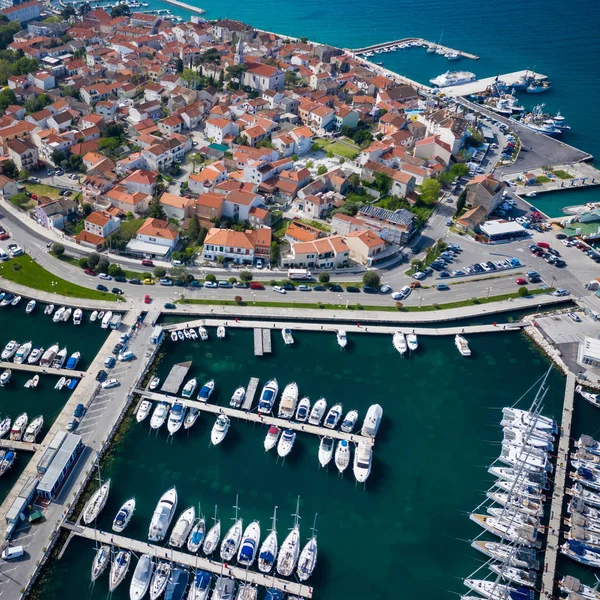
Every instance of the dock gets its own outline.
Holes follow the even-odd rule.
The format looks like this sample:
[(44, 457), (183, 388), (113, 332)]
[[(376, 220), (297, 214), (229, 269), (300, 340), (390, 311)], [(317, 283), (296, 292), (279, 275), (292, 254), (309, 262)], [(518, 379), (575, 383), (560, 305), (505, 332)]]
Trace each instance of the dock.
[(171, 404), (177, 402), (191, 408), (196, 408), (200, 411), (217, 415), (223, 414), (229, 417), (270, 426), (274, 425), (282, 429), (290, 429), (300, 432), (312, 434), (319, 436), (328, 436), (339, 440), (343, 439), (357, 444), (360, 440), (367, 440), (374, 444), (374, 439), (357, 433), (345, 433), (341, 431), (294, 421), (232, 408), (193, 400), (183, 399), (141, 389), (136, 389), (135, 392), (146, 399), (156, 402), (163, 402)]
[(40, 443), (33, 443), (20, 441), (16, 441), (8, 439), (0, 439), (0, 449), (9, 449), (17, 451), (23, 451), (35, 453), (42, 447)]
[(192, 363), (192, 361), (185, 361), (187, 362), (178, 363), (173, 366), (161, 388), (161, 391), (171, 394), (176, 394), (182, 385), (184, 380), (188, 373)]
[(70, 522), (63, 522), (62, 527), (79, 536), (101, 544), (113, 545), (133, 552), (139, 556), (146, 554), (153, 556), (166, 558), (194, 570), (199, 569), (219, 575), (229, 576), (241, 581), (264, 587), (275, 588), (287, 594), (309, 599), (312, 598), (313, 588), (290, 580), (284, 580), (271, 575), (267, 575), (247, 569), (223, 563), (198, 556), (126, 537), (75, 524)]
[(545, 563), (542, 578), (542, 585), (540, 597), (546, 596), (553, 597), (556, 578), (557, 558), (560, 544), (559, 539), (561, 523), (561, 517), (565, 493), (565, 485), (568, 468), (568, 459), (574, 401), (576, 376), (570, 371), (567, 376), (562, 415), (553, 493), (551, 503), (551, 510), (547, 533), (545, 556)]
[(272, 346), (271, 345), (271, 329), (262, 329), (262, 338), (263, 354), (270, 354)]
[(258, 328), (254, 328), (254, 356), (263, 356), (263, 346), (262, 329)]
[(71, 378), (76, 378), (81, 379), (83, 375), (83, 372), (78, 370), (73, 370), (61, 368), (60, 369), (47, 366), (42, 367), (42, 366), (35, 364), (16, 363), (10, 362), (0, 361), (0, 369), (19, 370), (34, 373), (61, 376), (67, 376)]
[(246, 394), (241, 408), (245, 411), (251, 411), (254, 401), (259, 382), (259, 379), (253, 376), (250, 380), (246, 390)]
[[(446, 96), (455, 97), (466, 96), (481, 93), (494, 84), (497, 80), (505, 83), (508, 85), (514, 84), (520, 80), (526, 75), (531, 76), (532, 74), (531, 70), (522, 70), (506, 74), (489, 77), (458, 85), (441, 88), (441, 90)], [(535, 78), (541, 81), (547, 79), (546, 75), (536, 73)]]
[(468, 58), (474, 60), (479, 60), (480, 57), (471, 53), (451, 48), (444, 45), (426, 40), (422, 38), (414, 37), (408, 37), (397, 40), (386, 42), (351, 50), (354, 54), (364, 54), (368, 52), (373, 52), (377, 50), (384, 50), (388, 48), (402, 44), (411, 43), (419, 45), (433, 46), (437, 49), (438, 47), (445, 54), (449, 52), (455, 52), (461, 57)]
[(167, 3), (189, 11), (194, 12), (198, 14), (203, 14), (206, 12), (204, 9), (182, 2), (179, 0), (162, 0)]

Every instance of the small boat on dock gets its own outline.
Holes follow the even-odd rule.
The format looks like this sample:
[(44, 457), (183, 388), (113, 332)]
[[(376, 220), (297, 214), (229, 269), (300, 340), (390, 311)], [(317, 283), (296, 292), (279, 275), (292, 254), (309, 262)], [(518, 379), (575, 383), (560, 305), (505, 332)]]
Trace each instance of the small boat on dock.
[(182, 512), (176, 522), (168, 542), (169, 545), (176, 548), (181, 548), (185, 543), (193, 527), (196, 516), (195, 507), (191, 506)]
[(159, 500), (153, 514), (149, 529), (148, 538), (151, 542), (161, 542), (165, 537), (176, 510), (178, 498), (176, 488), (172, 487), (163, 494)]
[(31, 314), (35, 308), (37, 303), (36, 302), (35, 300), (30, 300), (27, 305), (26, 308), (26, 314)]
[(61, 376), (55, 385), (53, 389), (62, 390), (66, 384), (67, 380), (67, 378), (63, 376), (62, 378)]
[(139, 559), (130, 584), (130, 600), (141, 600), (147, 593), (153, 575), (155, 564), (153, 559), (149, 554), (144, 554)]
[(53, 315), (53, 322), (57, 323), (61, 321), (66, 309), (65, 307), (59, 307)]
[(207, 402), (214, 391), (215, 387), (215, 382), (211, 379), (202, 386), (197, 396), (197, 400), (201, 402)]
[(287, 328), (283, 328), (281, 331), (283, 339), (286, 345), (291, 345), (295, 342), (294, 341), (293, 335), (291, 329)]
[(264, 386), (261, 393), (258, 404), (258, 412), (262, 414), (269, 414), (271, 413), (278, 394), (278, 384), (276, 379), (271, 379)]
[(0, 439), (4, 437), (11, 429), (11, 419), (8, 417), (6, 417), (0, 421)]
[(91, 313), (90, 318), (90, 322), (94, 322), (97, 320), (98, 316), (98, 312), (99, 311), (95, 310)]
[(361, 431), (361, 435), (374, 438), (378, 431), (383, 414), (383, 408), (378, 404), (370, 406), (365, 417)]
[(189, 333), (190, 339), (195, 340), (199, 339), (198, 338), (198, 335), (194, 329), (192, 328), (188, 329)]
[(152, 391), (156, 390), (159, 386), (161, 381), (160, 377), (154, 376), (151, 380), (148, 387), (149, 390)]
[(110, 546), (106, 545), (101, 545), (96, 552), (92, 565), (91, 572), (91, 581), (94, 582), (104, 571), (110, 562), (111, 555), (111, 551)]
[(287, 456), (291, 451), (294, 445), (296, 437), (296, 432), (290, 429), (286, 429), (279, 440), (277, 446), (277, 451), (279, 456), (283, 458)]
[(294, 415), (298, 398), (298, 385), (293, 381), (292, 383), (287, 384), (283, 392), (278, 411), (278, 417), (284, 419), (291, 419)]
[(267, 452), (277, 445), (277, 444), (281, 431), (278, 427), (272, 425), (269, 428), (264, 441), (264, 448)]
[[(258, 589), (256, 585), (245, 583), (241, 583), (234, 600), (256, 600), (258, 596)], [(268, 597), (268, 590), (265, 598), (266, 600)]]
[(22, 297), (20, 296), (16, 296), (10, 301), (11, 306), (17, 306), (20, 302), (22, 299)]
[(310, 412), (310, 401), (308, 397), (303, 397), (299, 402), (296, 411), (295, 419), (299, 422), (306, 423), (308, 419)]
[(355, 410), (350, 410), (346, 415), (343, 420), (341, 425), (340, 430), (345, 433), (352, 433), (356, 425), (358, 418), (358, 412)]
[(150, 424), (151, 429), (159, 429), (163, 425), (167, 418), (169, 414), (169, 405), (163, 402), (159, 402), (154, 409), (151, 419)]
[(54, 308), (54, 304), (51, 304), (47, 305), (44, 311), (44, 314), (47, 315), (52, 315), (53, 312), (55, 307)]
[(174, 435), (180, 429), (184, 422), (185, 416), (187, 409), (183, 404), (179, 402), (175, 402), (172, 406), (169, 415), (167, 424), (167, 428), (170, 435)]
[(327, 408), (327, 404), (326, 399), (322, 398), (315, 402), (312, 408), (308, 419), (308, 423), (312, 425), (319, 426), (325, 414)]
[(191, 398), (197, 387), (197, 379), (195, 378), (191, 378), (184, 386), (182, 392), (182, 397), (185, 398)]
[(211, 442), (213, 445), (217, 445), (221, 443), (226, 436), (230, 426), (230, 420), (228, 416), (224, 415), (219, 415), (216, 420), (213, 426), (211, 433)]
[(105, 483), (100, 486), (87, 502), (84, 507), (82, 514), (82, 519), (84, 524), (88, 525), (94, 521), (105, 506), (109, 495), (111, 482), (109, 478)]
[(343, 330), (338, 330), (336, 334), (336, 336), (337, 342), (340, 347), (340, 348), (345, 349), (347, 345), (347, 336), (345, 331)]
[(406, 340), (408, 345), (408, 349), (412, 352), (412, 351), (416, 351), (418, 348), (418, 338), (416, 334), (412, 333), (411, 333), (406, 336)]
[(278, 551), (278, 542), (276, 528), (276, 513), (277, 507), (275, 507), (272, 519), (272, 526), (270, 532), (261, 545), (258, 558), (258, 567), (261, 572), (266, 574), (270, 573), (274, 566)]
[(254, 521), (249, 525), (247, 526), (243, 534), (237, 557), (237, 562), (242, 566), (248, 568), (252, 566), (255, 560), (260, 540), (260, 524), (258, 521)]
[(393, 334), (393, 345), (396, 350), (403, 356), (407, 350), (407, 346), (406, 339), (404, 333), (399, 331)]
[(69, 370), (73, 370), (76, 369), (78, 364), (81, 357), (81, 353), (79, 352), (74, 352), (69, 358), (66, 363), (65, 368)]
[(342, 416), (342, 403), (337, 403), (330, 409), (326, 417), (323, 425), (325, 428), (334, 429), (336, 428)]
[(27, 360), (28, 365), (29, 364), (37, 364), (41, 359), (44, 352), (44, 348), (39, 346), (33, 348)]
[(457, 334), (455, 337), (455, 344), (459, 352), (462, 356), (467, 357), (471, 356), (471, 351), (468, 343), (465, 337)]
[(201, 326), (199, 326), (198, 330), (198, 334), (201, 340), (203, 341), (207, 341), (209, 337), (208, 332), (205, 327)]
[(5, 369), (0, 376), (0, 386), (4, 387), (5, 386), (10, 382), (12, 374), (12, 371), (9, 369)]
[(50, 366), (59, 350), (59, 344), (54, 344), (48, 348), (43, 354), (40, 360), (40, 366)]
[(339, 472), (343, 473), (349, 465), (351, 455), (349, 443), (345, 440), (339, 440), (336, 448), (335, 455), (335, 464)]
[(354, 456), (353, 472), (356, 480), (360, 483), (365, 483), (370, 474), (372, 459), (372, 444), (367, 441), (362, 441), (357, 444)]
[(66, 346), (57, 353), (52, 363), (52, 368), (58, 369), (62, 368), (67, 358), (68, 352)]
[(171, 341), (175, 342), (179, 341), (177, 340), (179, 339), (176, 331), (172, 331), (170, 335)]
[(12, 358), (19, 348), (19, 344), (16, 340), (12, 340), (7, 343), (2, 352), (0, 356), (3, 361), (7, 361)]
[(119, 510), (116, 515), (113, 521), (112, 527), (113, 531), (118, 532), (118, 533), (122, 532), (129, 523), (132, 517), (135, 510), (136, 504), (135, 498), (131, 498), (124, 503)]
[(61, 318), (61, 321), (64, 322), (68, 322), (71, 317), (73, 310), (71, 307), (67, 307), (64, 312)]
[(27, 427), (28, 423), (28, 417), (27, 413), (23, 413), (15, 419), (10, 432), (10, 439), (14, 441), (21, 441), (23, 435)]
[(187, 548), (189, 552), (196, 553), (202, 546), (205, 536), (205, 519), (200, 517), (194, 525), (191, 531), (187, 540)]
[(198, 418), (200, 414), (199, 408), (192, 407), (188, 409), (188, 410), (184, 420), (184, 429), (190, 429), (194, 425)]
[(581, 395), (586, 401), (595, 406), (600, 408), (600, 396), (595, 393), (586, 392), (580, 384), (574, 390)]
[(33, 419), (26, 429), (23, 438), (23, 442), (34, 443), (36, 439), (43, 427), (44, 421), (43, 417), (44, 416), (40, 415)]
[(33, 347), (32, 342), (30, 341), (21, 345), (18, 349), (15, 355), (14, 360), (15, 364), (21, 364), (25, 363)]
[(163, 593), (169, 580), (172, 570), (171, 563), (160, 561), (155, 570), (150, 585), (150, 592), (149, 596), (151, 600), (157, 600)]
[(332, 459), (334, 451), (334, 439), (328, 436), (326, 436), (321, 438), (319, 447), (318, 456), (319, 462), (322, 467), (326, 467)]
[(217, 338), (220, 339), (224, 339), (226, 336), (226, 330), (225, 326), (222, 325), (217, 328)]
[(104, 315), (102, 319), (101, 326), (102, 329), (108, 329), (113, 315), (112, 311), (107, 311)]
[(16, 459), (16, 453), (12, 450), (2, 450), (0, 453), (0, 476), (4, 475), (10, 468), (14, 463)]
[(230, 402), (230, 406), (234, 408), (240, 408), (244, 402), (246, 391), (244, 387), (238, 387), (234, 392), (231, 398)]
[(74, 311), (73, 316), (73, 322), (75, 325), (79, 325), (82, 323), (83, 317), (83, 311), (78, 308)]

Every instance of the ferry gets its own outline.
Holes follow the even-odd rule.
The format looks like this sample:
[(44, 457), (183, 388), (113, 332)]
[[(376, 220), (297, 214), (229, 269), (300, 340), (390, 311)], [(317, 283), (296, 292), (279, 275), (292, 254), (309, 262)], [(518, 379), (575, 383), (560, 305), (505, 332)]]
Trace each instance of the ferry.
[(435, 78), (430, 79), (430, 83), (439, 88), (441, 88), (469, 83), (474, 81), (477, 79), (474, 73), (466, 71), (447, 71), (446, 73), (442, 74)]

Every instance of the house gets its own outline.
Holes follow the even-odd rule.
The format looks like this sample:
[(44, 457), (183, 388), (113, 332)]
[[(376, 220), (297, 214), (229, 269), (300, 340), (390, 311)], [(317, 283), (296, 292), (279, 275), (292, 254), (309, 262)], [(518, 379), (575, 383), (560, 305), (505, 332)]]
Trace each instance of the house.
[(249, 221), (249, 215), (250, 211), (253, 207), (257, 207), (262, 204), (264, 198), (260, 195), (252, 192), (241, 190), (232, 190), (225, 195), (223, 206), (223, 216), (240, 222)]
[(216, 143), (220, 144), (224, 143), (225, 139), (229, 136), (232, 138), (236, 138), (239, 133), (239, 128), (237, 124), (227, 119), (215, 118), (211, 118), (206, 121), (204, 134), (206, 138)]
[(160, 203), (162, 206), (167, 217), (176, 219), (181, 221), (189, 217), (192, 208), (196, 203), (190, 198), (179, 196), (164, 191), (160, 198)]
[(297, 202), (302, 205), (300, 209), (309, 216), (315, 219), (324, 219), (330, 211), (334, 208), (334, 202), (337, 196), (336, 192), (330, 191), (328, 192), (319, 192), (315, 194), (310, 194)]
[(167, 169), (177, 162), (182, 163), (186, 153), (191, 149), (192, 145), (191, 140), (180, 134), (173, 134), (170, 138), (155, 144), (142, 150), (142, 158), (147, 169), (155, 171), (159, 171)]
[(464, 231), (470, 230), (474, 231), (478, 227), (487, 220), (488, 214), (487, 210), (481, 205), (479, 205), (467, 211), (460, 217), (456, 221), (456, 225)]
[(4, 15), (9, 21), (17, 21), (23, 24), (38, 19), (41, 13), (41, 4), (35, 0), (6, 7), (0, 10), (0, 14)]
[(282, 266), (288, 268), (304, 268), (333, 269), (345, 266), (348, 264), (350, 250), (341, 236), (332, 236), (308, 242), (302, 242), (291, 244), (291, 253), (281, 258)]
[(37, 71), (39, 72), (30, 73), (28, 76), (29, 81), (31, 81), (34, 86), (42, 90), (46, 91), (54, 89), (56, 86), (56, 80), (53, 74), (47, 71)]
[(107, 237), (113, 232), (117, 230), (120, 226), (121, 221), (115, 216), (103, 211), (97, 211), (92, 213), (84, 220), (84, 229), (75, 237), (75, 241), (80, 245), (93, 248), (95, 250), (101, 250), (105, 245)]
[(138, 215), (142, 215), (147, 212), (150, 200), (150, 196), (147, 195), (140, 192), (129, 193), (125, 187), (121, 185), (117, 185), (105, 193), (105, 197), (110, 203), (112, 205), (126, 213), (131, 212)]
[(35, 210), (35, 219), (41, 225), (49, 229), (63, 229), (65, 224), (71, 215), (75, 215), (77, 211), (77, 203), (69, 198), (62, 197), (57, 200), (52, 200), (37, 206)]
[(226, 180), (227, 176), (227, 169), (222, 161), (219, 161), (211, 164), (204, 168), (198, 173), (191, 173), (188, 180), (188, 189), (193, 193), (198, 194), (202, 194), (211, 190), (220, 183)]
[(252, 265), (254, 262), (255, 244), (254, 236), (256, 232), (251, 230), (240, 232), (229, 229), (221, 229), (211, 228), (207, 234), (203, 245), (202, 259), (210, 261), (231, 261), (237, 264), (245, 264)]
[(452, 148), (447, 143), (443, 141), (439, 135), (433, 135), (420, 140), (415, 143), (414, 152), (415, 157), (427, 160), (432, 158), (440, 160), (444, 165), (448, 166), (452, 155)]
[(139, 192), (148, 196), (153, 195), (156, 187), (158, 176), (155, 172), (142, 169), (137, 169), (121, 181), (121, 185), (124, 185), (128, 192), (133, 193)]
[(9, 200), (13, 196), (20, 192), (17, 183), (13, 180), (3, 175), (0, 175), (0, 194), (4, 199)]
[(368, 267), (372, 266), (378, 255), (383, 252), (386, 246), (386, 242), (375, 233), (364, 228), (363, 230), (353, 231), (343, 238), (350, 250), (350, 258)]
[(293, 219), (286, 230), (283, 238), (290, 243), (303, 242), (310, 242), (318, 239), (322, 232), (322, 231), (309, 225), (303, 223), (297, 219)]
[(493, 174), (482, 174), (474, 177), (467, 183), (465, 188), (467, 193), (466, 198), (466, 207), (474, 208), (481, 206), (487, 211), (487, 215), (493, 212), (502, 201), (503, 192), (506, 188), (506, 184), (496, 179)]
[(406, 209), (400, 209), (393, 211), (381, 208), (373, 205), (369, 205), (361, 208), (357, 216), (364, 227), (376, 233), (381, 238), (387, 242), (400, 245), (405, 244), (416, 230), (417, 224), (417, 220), (415, 215)]
[(196, 201), (195, 207), (197, 216), (201, 226), (204, 227), (212, 227), (211, 223), (219, 222), (223, 215), (223, 211), (224, 195), (212, 192), (208, 192), (200, 195)]
[(376, 173), (380, 173), (386, 175), (392, 180), (392, 184), (389, 193), (394, 196), (399, 197), (405, 197), (414, 191), (416, 179), (413, 175), (372, 161), (367, 161), (363, 166), (361, 172), (362, 178), (369, 182), (374, 181)]
[(36, 170), (38, 165), (38, 149), (28, 140), (18, 138), (14, 138), (6, 142), (6, 147), (8, 152), (8, 156), (19, 170), (25, 170), (29, 171)]
[(285, 83), (285, 74), (280, 70), (272, 66), (260, 63), (248, 63), (248, 70), (242, 74), (242, 87), (247, 86), (256, 91), (261, 92), (268, 90), (283, 91)]
[(248, 221), (251, 226), (257, 228), (268, 227), (271, 223), (271, 214), (268, 209), (261, 205), (262, 206), (253, 206), (249, 211)]
[(176, 246), (179, 240), (179, 235), (174, 226), (169, 223), (168, 221), (154, 218), (147, 218), (136, 234), (136, 238), (129, 241), (126, 248), (128, 253), (149, 258), (165, 258)]

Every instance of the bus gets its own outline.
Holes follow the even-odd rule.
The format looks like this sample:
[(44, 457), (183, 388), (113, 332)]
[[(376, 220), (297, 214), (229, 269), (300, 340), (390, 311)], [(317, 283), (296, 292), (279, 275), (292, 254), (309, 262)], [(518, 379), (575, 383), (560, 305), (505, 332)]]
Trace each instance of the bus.
[(306, 269), (288, 269), (288, 278), (291, 280), (306, 280), (312, 278), (311, 272)]

